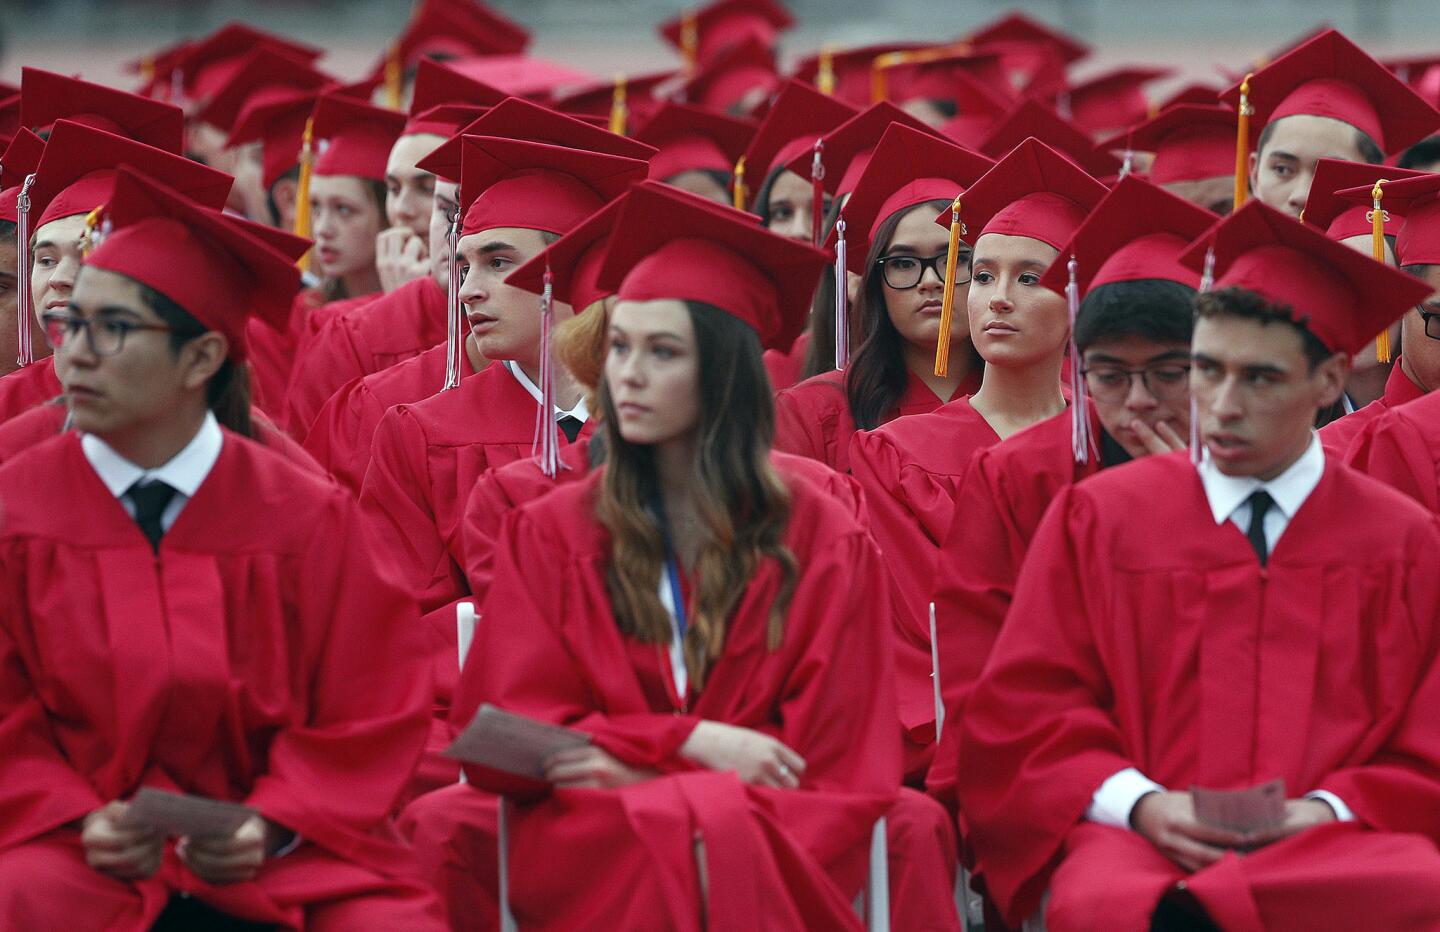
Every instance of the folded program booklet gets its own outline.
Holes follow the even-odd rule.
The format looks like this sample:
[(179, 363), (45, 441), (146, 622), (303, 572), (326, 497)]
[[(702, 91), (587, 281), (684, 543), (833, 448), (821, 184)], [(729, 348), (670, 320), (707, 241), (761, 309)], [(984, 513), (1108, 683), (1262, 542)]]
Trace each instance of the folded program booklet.
[(1286, 820), (1284, 779), (1278, 779), (1241, 790), (1220, 790), (1191, 787), (1196, 817), (1200, 822), (1218, 828), (1246, 833), (1252, 833), (1276, 826)]
[(523, 777), (544, 780), (544, 762), (557, 752), (590, 744), (590, 736), (582, 732), (504, 711), (486, 703), (477, 712), (467, 727), (444, 752), (445, 756)]
[(248, 819), (258, 813), (255, 809), (236, 803), (144, 787), (129, 801), (125, 819), (126, 824), (149, 827), (173, 836), (226, 837), (232, 835)]

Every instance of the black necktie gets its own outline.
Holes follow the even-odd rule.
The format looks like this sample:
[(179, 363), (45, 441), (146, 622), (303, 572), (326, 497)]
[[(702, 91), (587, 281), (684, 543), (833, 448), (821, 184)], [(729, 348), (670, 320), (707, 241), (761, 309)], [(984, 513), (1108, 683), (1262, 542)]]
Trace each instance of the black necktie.
[(1251, 507), (1251, 514), (1247, 537), (1262, 566), (1266, 566), (1269, 551), (1264, 526), (1264, 520), (1268, 511), (1275, 503), (1270, 494), (1262, 489), (1251, 494), (1247, 500)]
[(574, 443), (583, 425), (583, 421), (572, 415), (564, 415), (558, 419), (558, 427), (565, 435), (568, 441)]
[(158, 545), (164, 533), (161, 520), (163, 513), (177, 493), (174, 488), (162, 482), (154, 481), (145, 484), (137, 483), (129, 488), (125, 494), (129, 497), (135, 508), (135, 520), (154, 550), (158, 551)]

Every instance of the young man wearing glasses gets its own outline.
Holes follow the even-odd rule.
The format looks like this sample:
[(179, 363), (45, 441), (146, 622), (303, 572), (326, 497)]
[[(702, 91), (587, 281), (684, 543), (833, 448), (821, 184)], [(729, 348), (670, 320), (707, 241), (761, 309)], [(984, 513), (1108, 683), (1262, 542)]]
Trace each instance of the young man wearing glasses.
[[(959, 721), (957, 796), (978, 870), (1006, 920), (1014, 925), (1034, 913), (1047, 888), (1049, 927), (1079, 927), (1101, 915), (1113, 929), (1435, 928), (1439, 925), (1440, 747), (1428, 722), (1440, 697), (1440, 583), (1425, 571), (1440, 545), (1432, 515), (1373, 480), (1327, 458), (1311, 426), (1317, 410), (1339, 398), (1353, 354), (1430, 289), (1254, 201), (1194, 244), (1181, 261), (1196, 271), (1213, 266), (1215, 289), (1196, 298), (1191, 381), (1205, 456), (1197, 466), (1184, 452), (1145, 458), (1062, 490), (1039, 527), (1017, 582), (1013, 605)], [(1217, 798), (1208, 791), (1241, 791), (1242, 797)]]
[[(1075, 416), (1086, 409), (1080, 404), (976, 455), (959, 489), (949, 534), (938, 557), (933, 595), (942, 699), (953, 722), (984, 664), (1008, 610), (1021, 563), (1048, 504), (1060, 490), (1105, 468), (1150, 454), (1184, 449), (1190, 430), (1189, 385), (1192, 303), (1201, 276), (1177, 261), (1192, 240), (1219, 219), (1213, 213), (1132, 176), (1122, 182), (1089, 214), (1040, 283), (1062, 293), (1069, 279), (1069, 258), (1076, 259), (1076, 286), (1084, 297), (1072, 332), (1089, 408), (1084, 457), (1075, 456)], [(927, 782), (932, 794), (952, 804), (956, 759), (954, 730), (945, 731)]]

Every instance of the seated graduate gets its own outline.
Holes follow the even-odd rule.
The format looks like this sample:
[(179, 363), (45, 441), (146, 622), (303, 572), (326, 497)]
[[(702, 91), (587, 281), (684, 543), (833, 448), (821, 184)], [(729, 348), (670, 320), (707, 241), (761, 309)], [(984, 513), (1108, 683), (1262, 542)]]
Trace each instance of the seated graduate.
[[(1177, 261), (1191, 242), (1219, 219), (1215, 215), (1132, 175), (1119, 182), (1083, 223), (1041, 281), (1053, 290), (1064, 291), (1073, 257), (1079, 306), (1072, 330), (1072, 404), (1069, 410), (977, 454), (959, 489), (948, 536), (938, 558), (933, 591), (940, 684), (948, 721), (954, 722), (984, 664), (1010, 604), (1020, 566), (1046, 508), (1062, 488), (1112, 466), (1150, 454), (1186, 449), (1190, 430), (1189, 369), (1192, 303), (1201, 276)], [(931, 792), (948, 801), (954, 792), (956, 729), (945, 731), (926, 783)]]
[[(954, 397), (972, 394), (979, 386), (981, 363), (972, 346), (968, 328), (952, 328), (951, 368), (945, 377), (934, 375), (934, 364), (945, 285), (948, 237), (933, 219), (995, 163), (989, 159), (908, 127), (891, 125), (839, 215), (844, 222), (848, 270), (861, 276), (855, 319), (861, 332), (859, 348), (845, 369), (824, 373), (778, 393), (776, 448), (815, 458), (842, 472), (849, 472), (849, 444), (856, 430), (871, 430), (900, 416), (931, 412)], [(969, 247), (963, 244), (956, 265), (964, 273), (954, 281), (954, 303), (963, 305), (969, 285)]]
[[(851, 902), (860, 888), (868, 832), (894, 800), (899, 780), (885, 590), (878, 552), (851, 509), (773, 464), (769, 449), (774, 417), (760, 347), (794, 337), (803, 322), (804, 301), (825, 262), (824, 253), (702, 208), (668, 205), (657, 211), (623, 209), (598, 285), (617, 294), (600, 394), (606, 462), (583, 478), (510, 512), (501, 528), (490, 591), (457, 692), (453, 722), (466, 724), (482, 702), (589, 733), (594, 744), (547, 760), (551, 794), (516, 805), (511, 827), (511, 903), (522, 928), (669, 927), (859, 928)], [(493, 772), (467, 765), (470, 784), (439, 790), (410, 804), (408, 821), (453, 823), (463, 809), (495, 806), (479, 789), (507, 787)], [(444, 864), (494, 847), (436, 841), (434, 831), (421, 830), (415, 847), (433, 875), (494, 887), (494, 871)], [(555, 896), (555, 876), (566, 877), (565, 896)]]
[[(935, 719), (926, 606), (937, 556), (953, 514), (955, 492), (975, 452), (1065, 410), (1061, 376), (1070, 332), (1065, 297), (1040, 285), (1040, 278), (1087, 214), (1106, 193), (1106, 188), (1057, 151), (1032, 138), (1018, 145), (959, 197), (959, 208), (944, 211), (935, 221), (950, 228), (953, 249), (973, 229), (975, 250), (965, 308), (972, 344), (985, 362), (982, 386), (974, 395), (955, 399), (929, 413), (901, 418), (869, 432), (857, 432), (850, 446), (851, 470), (863, 489), (872, 530), (893, 578), (901, 714), (907, 733), (906, 781), (921, 786), (933, 749)], [(943, 315), (937, 338), (936, 372), (948, 371), (949, 325)]]
[[(354, 506), (341, 490), (218, 424), (207, 396), (235, 375), (245, 355), (245, 323), (253, 314), (283, 324), (300, 281), (293, 263), (228, 219), (122, 167), (107, 205), (109, 233), (80, 272), (68, 310), (47, 315), (78, 429), (36, 445), (0, 468), (0, 604), (0, 879), (0, 920), (8, 927), (146, 929), (167, 910), (193, 925), (238, 920), (302, 929), (439, 928), (433, 892), (408, 878), (409, 852), (386, 836), (386, 819), (423, 746), (430, 695), (425, 645), (411, 599), (385, 584), (361, 541)], [(190, 835), (173, 844), (159, 831), (128, 819), (131, 796), (143, 788), (177, 791), (254, 808), (232, 835)]]
[[(1440, 922), (1440, 742), (1430, 721), (1440, 694), (1440, 586), (1415, 567), (1431, 563), (1440, 541), (1432, 516), (1392, 490), (1326, 457), (1312, 427), (1314, 414), (1342, 391), (1350, 356), (1428, 292), (1428, 287), (1253, 201), (1197, 242), (1181, 260), (1199, 272), (1212, 256), (1216, 290), (1197, 296), (1190, 379), (1206, 455), (1161, 454), (1116, 467), (1061, 491), (1036, 533), (993, 652), (960, 717), (958, 790), (961, 817), (983, 882), (1009, 924), (1033, 914), (1047, 888), (1049, 929), (1091, 928), (1099, 915), (1111, 929), (1435, 928)], [(1225, 827), (1223, 813), (1205, 820), (1200, 790), (1251, 791), (1248, 817)]]

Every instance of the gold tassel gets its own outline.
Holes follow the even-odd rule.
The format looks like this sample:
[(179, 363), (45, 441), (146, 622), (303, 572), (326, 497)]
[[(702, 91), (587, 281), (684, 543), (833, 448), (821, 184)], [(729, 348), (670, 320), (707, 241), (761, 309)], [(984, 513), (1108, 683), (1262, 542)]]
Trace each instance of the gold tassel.
[(106, 205), (101, 204), (87, 214), (84, 223), (84, 229), (81, 239), (81, 247), (82, 257), (87, 258), (98, 244), (95, 238), (95, 234), (100, 225), (102, 215)]
[(698, 63), (698, 24), (694, 12), (687, 12), (682, 16), (681, 31), (681, 51), (684, 62), (686, 75), (690, 76), (696, 72)]
[[(1384, 234), (1385, 214), (1382, 208), (1383, 191), (1382, 186), (1388, 180), (1380, 179), (1375, 184), (1372, 190), (1372, 252), (1375, 260), (1383, 263), (1385, 259), (1385, 245)], [(1378, 334), (1376, 341), (1376, 356), (1378, 363), (1391, 363), (1391, 351), (1388, 326)]]
[(1249, 103), (1250, 81), (1254, 76), (1253, 72), (1246, 75), (1240, 86), (1240, 96), (1238, 112), (1233, 210), (1237, 210), (1245, 203), (1249, 196), (1248, 176), (1249, 168), (1249, 120), (1253, 113), (1253, 109)]
[(833, 47), (826, 46), (821, 49), (818, 59), (816, 83), (819, 90), (827, 96), (833, 96), (835, 92), (836, 80), (833, 60), (834, 56)]
[[(943, 297), (934, 371), (937, 377), (947, 377), (950, 349), (950, 338), (953, 325), (954, 303), (954, 295), (960, 239), (963, 228), (960, 220), (961, 204), (961, 195), (957, 195), (951, 206), (952, 216), (950, 227)], [(836, 287), (844, 287), (843, 280)]]
[(628, 112), (626, 76), (622, 71), (615, 74), (609, 125), (610, 132), (624, 137), (627, 133)]
[(871, 104), (879, 103), (888, 99), (888, 86), (887, 69), (905, 63), (909, 57), (907, 53), (902, 51), (880, 54), (873, 61), (871, 71)]
[(403, 65), (400, 58), (400, 50), (398, 44), (390, 53), (385, 64), (384, 83), (385, 83), (387, 104), (390, 109), (398, 110), (402, 108), (403, 88)]
[(748, 197), (745, 182), (745, 157), (742, 155), (735, 165), (733, 176), (733, 207), (738, 210), (745, 210)]
[[(313, 116), (307, 120), (304, 130), (300, 158), (300, 171), (296, 196), (294, 231), (295, 235), (307, 239), (312, 239), (311, 226), (310, 191), (313, 162)], [(308, 271), (310, 267), (310, 252), (308, 251), (296, 264), (303, 271)]]

